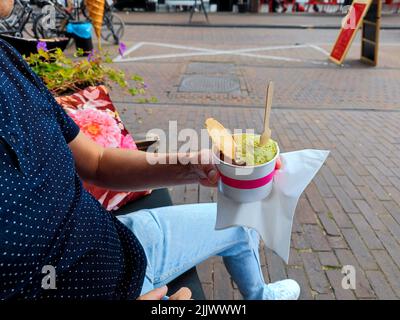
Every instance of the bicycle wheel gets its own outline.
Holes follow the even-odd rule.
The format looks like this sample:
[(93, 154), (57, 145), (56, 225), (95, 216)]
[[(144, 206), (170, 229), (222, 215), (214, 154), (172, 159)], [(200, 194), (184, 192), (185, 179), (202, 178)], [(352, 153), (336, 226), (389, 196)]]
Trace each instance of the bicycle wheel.
[(123, 21), (117, 14), (111, 12), (107, 12), (105, 13), (101, 32), (101, 38), (105, 41), (110, 43), (119, 44), (119, 43), (123, 36), (125, 31), (125, 25)]
[(33, 26), (33, 31), (36, 39), (40, 38), (47, 39), (65, 36), (66, 29), (66, 25), (69, 20), (64, 16), (56, 15), (55, 23), (50, 23), (49, 18), (47, 14), (40, 14), (34, 19)]

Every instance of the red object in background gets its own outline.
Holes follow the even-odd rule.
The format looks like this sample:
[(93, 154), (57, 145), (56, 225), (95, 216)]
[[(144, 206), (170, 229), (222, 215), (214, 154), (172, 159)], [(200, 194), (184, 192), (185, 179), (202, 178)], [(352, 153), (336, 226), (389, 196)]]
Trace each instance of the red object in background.
[[(342, 28), (330, 55), (331, 59), (338, 63), (342, 63), (343, 60), (353, 39), (361, 21), (367, 8), (367, 3), (353, 3), (350, 11), (347, 17), (346, 24), (347, 28)], [(354, 21), (352, 21), (352, 17), (355, 17)], [(355, 25), (350, 25), (353, 23)]]
[[(105, 86), (102, 85), (94, 87), (89, 87), (85, 89), (68, 96), (63, 96), (55, 98), (67, 113), (75, 112), (73, 110), (95, 109), (109, 114), (115, 121), (121, 131), (123, 138), (119, 147), (129, 149), (136, 150), (137, 148), (130, 134), (124, 125), (116, 109), (111, 100), (108, 92)], [(106, 210), (117, 210), (127, 203), (138, 199), (152, 192), (149, 190), (134, 192), (126, 191), (128, 192), (116, 191), (95, 186), (85, 182), (83, 182), (84, 188), (98, 200)], [(131, 143), (124, 143), (127, 141)]]

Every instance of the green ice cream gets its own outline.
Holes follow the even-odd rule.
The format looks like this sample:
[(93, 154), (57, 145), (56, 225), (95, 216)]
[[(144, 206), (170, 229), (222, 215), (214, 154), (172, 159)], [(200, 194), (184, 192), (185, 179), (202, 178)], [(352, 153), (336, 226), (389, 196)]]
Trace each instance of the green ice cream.
[(260, 135), (248, 134), (243, 134), (239, 136), (235, 136), (235, 141), (237, 145), (237, 155), (239, 155), (241, 160), (245, 161), (247, 166), (259, 165), (270, 161), (276, 156), (277, 152), (277, 144), (274, 140), (270, 139), (266, 145), (260, 147)]

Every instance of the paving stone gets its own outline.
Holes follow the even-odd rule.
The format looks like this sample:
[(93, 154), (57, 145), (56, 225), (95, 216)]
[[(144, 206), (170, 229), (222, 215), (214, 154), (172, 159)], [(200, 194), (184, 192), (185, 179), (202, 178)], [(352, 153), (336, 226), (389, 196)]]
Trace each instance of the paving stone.
[(302, 252), (301, 254), (303, 261), (306, 273), (310, 282), (311, 289), (319, 293), (330, 293), (330, 286), (325, 274), (319, 261), (315, 253), (309, 252)]
[(302, 266), (302, 262), (300, 254), (296, 249), (292, 248), (290, 248), (290, 254), (289, 259), (288, 266)]
[(282, 259), (269, 249), (266, 248), (265, 250), (267, 265), (271, 282), (282, 280), (287, 278), (286, 269), (285, 270), (285, 265)]
[(204, 292), (205, 298), (207, 300), (214, 300), (213, 287), (213, 285), (212, 284), (202, 283), (202, 287)]
[(400, 206), (399, 206), (395, 203), (392, 201), (387, 201), (383, 202), (383, 204), (384, 206), (391, 215), (396, 221), (399, 225), (400, 221)]
[(322, 212), (326, 211), (326, 206), (323, 201), (320, 194), (317, 189), (314, 183), (312, 182), (311, 182), (305, 191), (306, 196), (315, 212)]
[(209, 283), (212, 284), (213, 282), (213, 265), (211, 261), (208, 260), (196, 266), (197, 267), (197, 271), (200, 279), (203, 284)]
[(334, 299), (334, 295), (331, 293), (325, 293), (327, 294), (323, 293), (325, 294), (317, 294), (315, 298), (315, 300), (332, 300)]
[(336, 299), (341, 300), (355, 300), (355, 296), (352, 289), (345, 289), (342, 287), (342, 283), (343, 275), (340, 270), (327, 270), (326, 273), (330, 283), (333, 289), (333, 293), (334, 293)]
[(304, 225), (303, 227), (305, 235), (306, 238), (311, 245), (311, 248), (316, 251), (328, 251), (331, 249), (329, 244), (325, 236), (322, 232), (321, 228), (317, 225)]
[(380, 185), (385, 186), (391, 186), (391, 184), (388, 178), (379, 171), (375, 166), (371, 165), (364, 166), (377, 181), (378, 181)]
[(292, 279), (296, 281), (297, 281), (300, 286), (301, 290), (299, 299), (302, 300), (312, 300), (313, 298), (311, 291), (310, 285), (304, 270), (297, 268), (288, 268), (288, 278)]
[(347, 176), (338, 176), (337, 179), (338, 179), (340, 184), (344, 191), (350, 198), (354, 200), (357, 199), (362, 199), (362, 197), (360, 193), (358, 191), (356, 187), (355, 187)]
[(355, 202), (357, 206), (358, 207), (365, 218), (369, 223), (374, 230), (384, 230), (386, 229), (380, 220), (377, 215), (371, 208), (366, 201), (362, 200), (355, 200)]
[(368, 280), (365, 276), (362, 269), (353, 255), (350, 250), (341, 249), (337, 249), (336, 254), (340, 262), (343, 266), (347, 265), (354, 266), (356, 273), (356, 286), (355, 293), (358, 298), (372, 298), (376, 297), (370, 285)]
[(314, 211), (309, 202), (305, 197), (301, 197), (297, 206), (296, 211), (296, 215), (297, 221), (301, 224), (316, 224), (317, 222), (316, 216)]
[(213, 290), (214, 288), (213, 295), (214, 299), (219, 300), (232, 300), (233, 298), (233, 288), (230, 277), (225, 267), (222, 263), (215, 263), (214, 266), (214, 285)]
[(335, 252), (329, 251), (327, 252), (318, 252), (318, 255), (320, 262), (323, 266), (334, 267), (340, 267), (339, 261), (337, 259), (334, 253)]
[(334, 197), (334, 196), (329, 186), (326, 182), (322, 175), (323, 174), (317, 174), (314, 178), (313, 180), (318, 190), (322, 197), (326, 198), (330, 198)]
[(380, 218), (380, 219), (391, 233), (396, 240), (400, 242), (400, 225), (394, 220), (392, 216), (388, 214), (389, 215), (382, 215)]
[(390, 196), (388, 194), (384, 189), (373, 176), (367, 176), (363, 178), (366, 183), (377, 197), (380, 200), (391, 200)]
[(340, 185), (334, 173), (331, 171), (330, 166), (323, 166), (321, 169), (321, 175), (322, 175), (329, 186), (340, 186)]
[(400, 266), (400, 247), (396, 240), (392, 237), (388, 231), (376, 231), (376, 233), (378, 237), (381, 241), (389, 254), (398, 266)]
[(332, 216), (336, 223), (340, 228), (349, 228), (353, 227), (352, 223), (348, 217), (348, 216), (343, 210), (343, 209), (337, 199), (324, 199), (329, 211), (328, 210), (328, 215), (332, 215)]
[(376, 215), (386, 214), (387, 212), (382, 202), (378, 200), (374, 193), (371, 190), (368, 186), (360, 186), (362, 187), (358, 187), (358, 188), (364, 199), (375, 213)]
[(355, 205), (354, 204), (354, 203), (341, 187), (332, 187), (332, 190), (336, 197), (336, 198), (339, 202), (344, 210), (345, 211), (349, 213), (355, 213), (359, 212), (359, 211)]
[(321, 213), (317, 215), (323, 227), (326, 234), (332, 236), (340, 236), (341, 234), (333, 218), (330, 214), (326, 213)]
[(342, 168), (345, 172), (347, 176), (351, 181), (354, 185), (359, 186), (364, 184), (363, 179), (349, 166), (343, 166)]
[(349, 215), (352, 220), (355, 227), (360, 234), (365, 243), (369, 249), (383, 249), (383, 245), (377, 237), (372, 229), (368, 223), (363, 216), (364, 215), (358, 214), (351, 214)]
[(331, 248), (338, 249), (346, 249), (349, 247), (343, 238), (344, 237), (338, 236), (328, 236), (327, 238), (329, 243), (331, 247)]
[(379, 299), (390, 300), (396, 300), (397, 298), (390, 286), (387, 282), (383, 274), (379, 271), (366, 271), (366, 275), (370, 282), (376, 294)]
[(388, 193), (391, 198), (400, 206), (400, 191), (397, 189), (393, 187), (385, 187), (385, 189)]
[(386, 251), (382, 250), (372, 250), (372, 252), (380, 268), (385, 275), (391, 287), (394, 291), (399, 298), (400, 296), (400, 271), (398, 267), (393, 261), (393, 260)]
[(378, 268), (376, 263), (374, 259), (356, 231), (353, 229), (342, 229), (343, 235), (350, 247), (353, 253), (357, 259), (359, 263), (364, 270), (375, 270)]
[(310, 249), (311, 247), (311, 245), (306, 237), (304, 233), (292, 233), (292, 239), (293, 247), (297, 249), (302, 250)]

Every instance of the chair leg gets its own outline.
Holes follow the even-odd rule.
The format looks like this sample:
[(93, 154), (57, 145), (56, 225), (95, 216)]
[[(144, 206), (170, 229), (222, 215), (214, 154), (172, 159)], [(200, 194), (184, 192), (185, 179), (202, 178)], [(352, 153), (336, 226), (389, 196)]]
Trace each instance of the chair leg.
[(209, 22), (209, 20), (208, 15), (205, 9), (204, 2), (205, 1), (201, 0), (201, 6), (207, 21), (208, 24)]
[(193, 16), (195, 11), (195, 9), (197, 5), (197, 0), (195, 0), (195, 2), (193, 6), (192, 5), (189, 19), (189, 23), (193, 22), (192, 21)]

